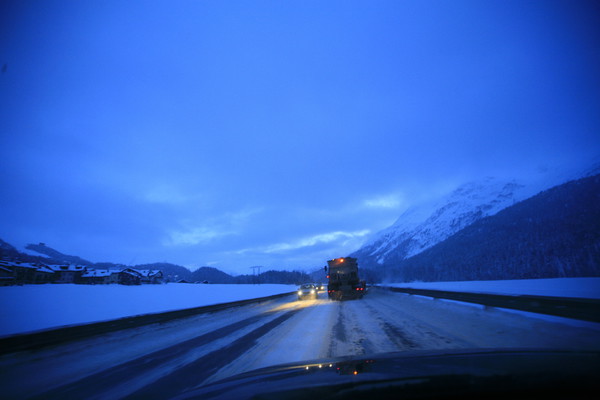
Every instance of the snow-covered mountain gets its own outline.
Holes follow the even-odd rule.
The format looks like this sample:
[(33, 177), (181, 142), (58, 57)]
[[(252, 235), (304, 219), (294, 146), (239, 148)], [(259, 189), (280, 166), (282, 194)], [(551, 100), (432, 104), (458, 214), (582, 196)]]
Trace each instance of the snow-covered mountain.
[(565, 182), (598, 173), (599, 167), (595, 165), (582, 171), (543, 171), (538, 176), (525, 180), (504, 180), (490, 177), (480, 181), (463, 184), (444, 198), (412, 207), (402, 214), (394, 224), (376, 234), (351, 256), (359, 258), (361, 266), (372, 269), (384, 263), (392, 253), (396, 260), (409, 258), (437, 244), (483, 217), (494, 215), (505, 208), (530, 197), (542, 191)]

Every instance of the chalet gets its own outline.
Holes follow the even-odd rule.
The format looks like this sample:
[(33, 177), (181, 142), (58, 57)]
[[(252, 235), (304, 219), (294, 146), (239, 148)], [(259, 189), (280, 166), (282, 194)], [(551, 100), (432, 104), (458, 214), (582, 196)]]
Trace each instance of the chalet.
[(38, 265), (37, 269), (34, 274), (34, 283), (39, 284), (47, 283), (51, 283), (54, 281), (55, 277), (55, 272), (47, 266), (42, 264)]
[(138, 285), (142, 283), (150, 283), (154, 284), (163, 282), (163, 272), (159, 270), (138, 270), (130, 268), (112, 269), (97, 269), (76, 265), (46, 265), (39, 263), (27, 263), (15, 261), (0, 260), (0, 286), (29, 284), (40, 283), (72, 283), (95, 284), (111, 284)]
[(8, 262), (4, 261), (2, 266), (8, 269), (12, 270), (14, 279), (13, 283), (19, 285), (33, 283), (35, 279), (35, 272), (37, 269), (37, 265), (33, 264), (16, 261), (12, 262)]
[(15, 284), (20, 285), (25, 284), (50, 283), (54, 281), (55, 277), (54, 271), (43, 264), (39, 263), (28, 263), (17, 261), (10, 261), (2, 260), (0, 263), (0, 284), (4, 285)]
[(144, 284), (158, 284), (163, 282), (163, 272), (160, 270), (142, 270), (136, 269), (134, 270), (141, 274), (141, 283)]
[(133, 269), (129, 268), (125, 268), (119, 272), (119, 284), (130, 285), (140, 285), (142, 277), (141, 273)]
[(48, 265), (48, 269), (49, 268), (54, 271), (55, 276), (53, 283), (79, 283), (83, 274), (86, 270), (85, 266), (73, 265)]
[(15, 279), (14, 275), (13, 270), (8, 267), (3, 264), (5, 263), (0, 262), (0, 286), (14, 285), (15, 283)]
[(80, 282), (86, 284), (112, 284), (135, 285), (141, 284), (143, 276), (139, 271), (129, 268), (125, 268), (121, 269), (111, 269), (99, 270), (91, 269), (86, 271), (82, 276)]
[(83, 273), (81, 279), (81, 283), (88, 284), (106, 284), (119, 283), (119, 276), (120, 270), (101, 269), (101, 270), (90, 269)]

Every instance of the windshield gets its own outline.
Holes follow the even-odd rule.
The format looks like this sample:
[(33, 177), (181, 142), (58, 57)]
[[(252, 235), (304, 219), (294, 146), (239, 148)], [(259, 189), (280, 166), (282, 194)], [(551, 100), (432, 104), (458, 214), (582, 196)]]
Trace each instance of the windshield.
[(8, 397), (147, 397), (159, 393), (166, 399), (240, 374), (287, 363), (306, 363), (350, 357), (374, 360), (397, 353), (525, 349), (599, 351), (600, 246), (599, 209), (600, 14), (593, 2), (503, 1), (224, 1), (68, 1), (28, 2), (8, 0), (0, 14), (0, 184), (0, 299), (5, 309), (0, 311), (1, 383)]

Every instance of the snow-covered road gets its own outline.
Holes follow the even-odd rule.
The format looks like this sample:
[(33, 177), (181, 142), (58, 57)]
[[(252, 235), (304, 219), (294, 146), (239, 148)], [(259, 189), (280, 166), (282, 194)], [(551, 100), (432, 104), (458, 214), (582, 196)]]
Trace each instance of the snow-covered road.
[(276, 364), (348, 355), (358, 355), (424, 349), (523, 347), (600, 349), (600, 330), (596, 324), (570, 324), (558, 318), (535, 318), (530, 315), (373, 289), (361, 300), (342, 302), (330, 302), (322, 292), (316, 300), (297, 301), (294, 296), (194, 317), (165, 324), (133, 329), (43, 350), (10, 354), (0, 357), (1, 382), (4, 398), (24, 398), (40, 394), (58, 398), (117, 398), (129, 396), (140, 398), (163, 398), (175, 395), (179, 392), (239, 373)]

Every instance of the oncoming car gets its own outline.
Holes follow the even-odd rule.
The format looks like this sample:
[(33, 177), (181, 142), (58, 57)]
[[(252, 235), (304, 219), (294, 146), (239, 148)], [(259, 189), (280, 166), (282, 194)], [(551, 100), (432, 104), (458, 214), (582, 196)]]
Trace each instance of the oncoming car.
[(314, 285), (310, 284), (304, 284), (299, 287), (299, 288), (297, 292), (298, 298), (298, 300), (302, 300), (307, 298), (311, 298), (316, 299), (317, 297), (317, 289)]

